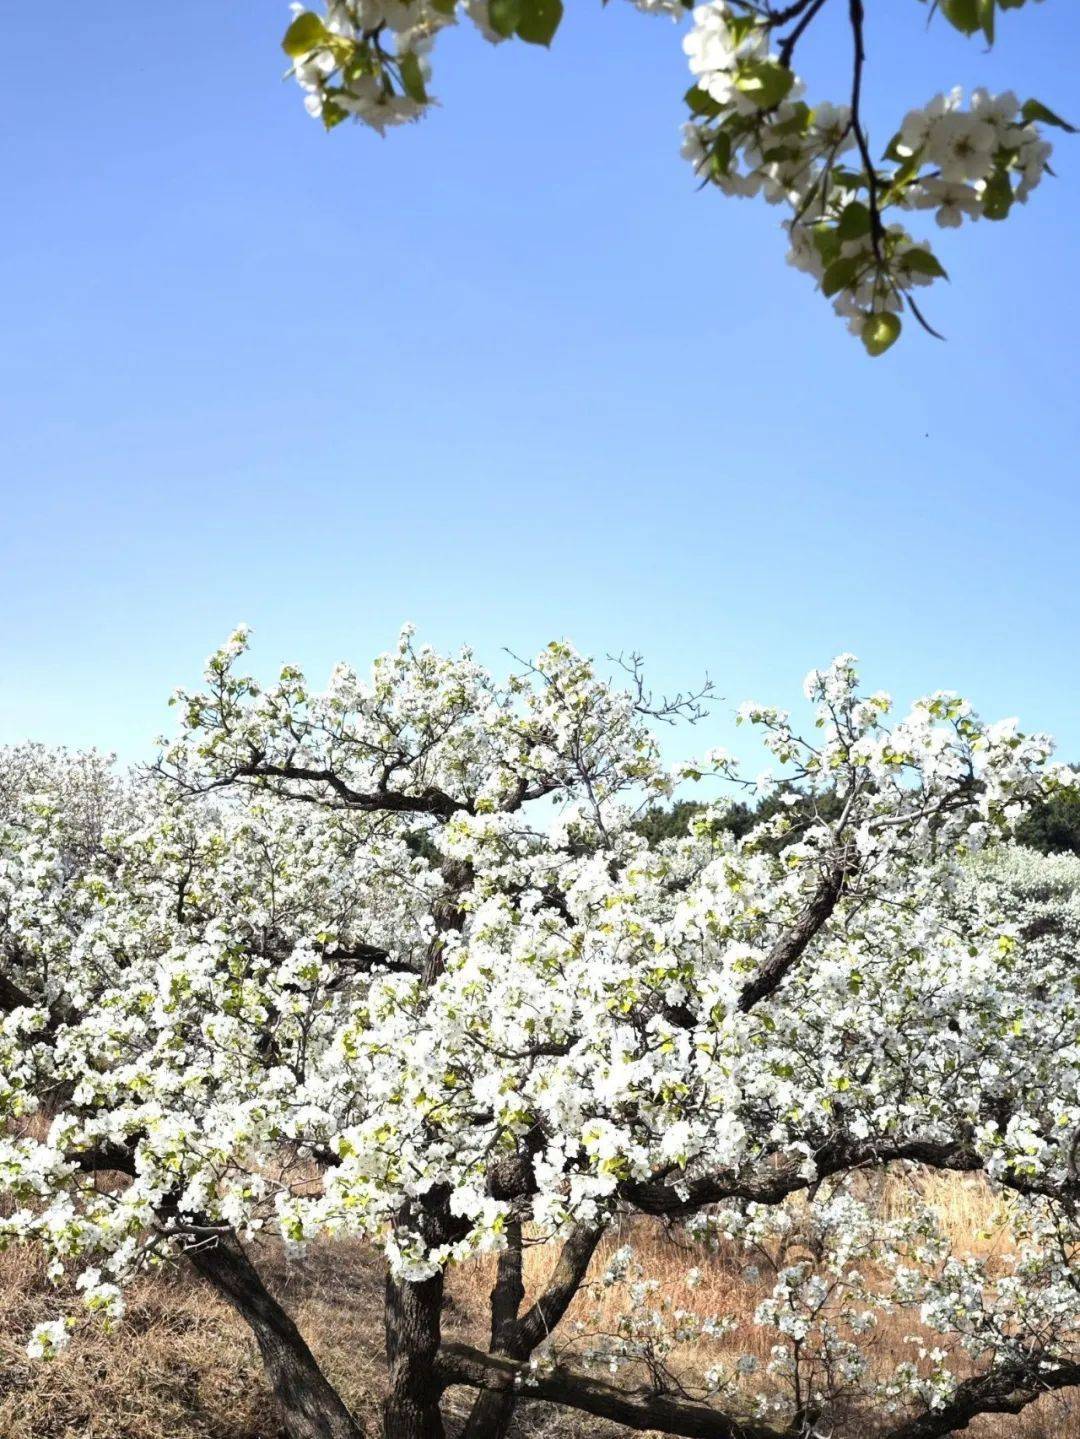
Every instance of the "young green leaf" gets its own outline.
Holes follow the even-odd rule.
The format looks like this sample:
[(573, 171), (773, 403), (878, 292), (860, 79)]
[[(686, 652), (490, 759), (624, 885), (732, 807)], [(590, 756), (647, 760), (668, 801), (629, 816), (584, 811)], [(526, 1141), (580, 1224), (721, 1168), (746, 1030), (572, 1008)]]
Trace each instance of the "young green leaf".
[(734, 82), (737, 89), (762, 109), (772, 109), (782, 101), (791, 90), (795, 78), (793, 72), (774, 60), (766, 60), (743, 62), (737, 71)]
[(1007, 218), (1014, 201), (1014, 194), (1008, 174), (1004, 169), (997, 169), (987, 182), (983, 196), (983, 215), (987, 220), (1000, 221)]
[[(697, 115), (708, 118), (713, 118), (722, 113), (723, 107), (705, 91), (695, 84), (687, 90), (684, 97), (685, 101), (692, 112)], [(492, 0), (493, 6), (496, 0)]]
[(532, 44), (547, 46), (551, 44), (562, 18), (564, 8), (561, 0), (522, 0), (522, 16), (516, 28), (517, 35), (523, 40)]
[(898, 315), (891, 312), (883, 312), (870, 315), (863, 324), (861, 335), (862, 341), (869, 355), (876, 357), (886, 352), (895, 342), (901, 333), (902, 323)]
[(427, 104), (428, 98), (423, 79), (423, 75), (419, 58), (413, 51), (406, 51), (400, 58), (400, 71), (402, 83), (405, 93), (409, 98), (420, 104)]
[(958, 30), (967, 35), (973, 34), (981, 28), (980, 4), (982, 0), (941, 0), (940, 7), (945, 18)]
[(860, 261), (855, 257), (841, 257), (830, 264), (825, 271), (822, 280), (822, 291), (827, 297), (831, 297), (852, 283), (858, 272)]
[(813, 243), (823, 263), (827, 266), (838, 256), (841, 243), (835, 226), (823, 222), (814, 226), (812, 233)]
[(729, 173), (732, 151), (732, 143), (730, 135), (726, 131), (722, 130), (717, 133), (710, 150), (709, 161), (710, 174), (713, 179), (725, 176)]
[(330, 99), (324, 100), (320, 118), (327, 132), (334, 128), (348, 117), (348, 112), (341, 105)]
[(510, 38), (515, 32), (522, 18), (523, 12), (523, 0), (489, 0), (488, 17), (491, 28), (504, 38)]
[(328, 40), (329, 35), (321, 18), (312, 12), (302, 12), (290, 24), (281, 43), (283, 51), (292, 58), (297, 58), (310, 52)]
[(1027, 124), (1037, 121), (1063, 129), (1069, 133), (1076, 133), (1076, 127), (1062, 118), (1036, 99), (1032, 98), (1025, 102), (1021, 111), (1022, 117)]
[(921, 248), (913, 248), (905, 253), (902, 258), (902, 264), (909, 272), (926, 275), (938, 278), (948, 278), (947, 273), (935, 255), (927, 249)]
[(836, 228), (841, 240), (853, 239), (869, 233), (871, 228), (871, 213), (868, 206), (859, 201), (852, 201), (844, 208)]

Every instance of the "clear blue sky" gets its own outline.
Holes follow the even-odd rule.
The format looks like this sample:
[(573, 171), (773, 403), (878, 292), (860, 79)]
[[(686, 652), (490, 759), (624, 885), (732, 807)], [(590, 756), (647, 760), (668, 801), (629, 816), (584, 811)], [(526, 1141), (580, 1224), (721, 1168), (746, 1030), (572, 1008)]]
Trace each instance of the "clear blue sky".
[[(168, 721), (165, 700), (240, 619), (255, 625), (258, 665), (298, 661), (320, 678), (337, 657), (364, 664), (411, 618), (440, 647), (471, 641), (488, 660), (565, 635), (590, 652), (642, 649), (660, 685), (691, 684), (707, 667), (728, 699), (712, 737), (728, 740), (727, 710), (743, 697), (795, 701), (804, 670), (847, 648), (862, 656), (869, 681), (906, 697), (940, 685), (963, 689), (986, 715), (1018, 714), (1080, 756), (1076, 349), (1080, 140), (1059, 140), (1054, 180), (1007, 224), (943, 233), (939, 250), (955, 279), (929, 300), (946, 345), (914, 332), (886, 358), (871, 364), (804, 277), (785, 267), (776, 211), (697, 191), (677, 149), (685, 66), (673, 28), (622, 5), (573, 0), (553, 51), (488, 46), (466, 32), (441, 41), (434, 87), (445, 108), (386, 140), (349, 126), (327, 136), (305, 115), (276, 45), (289, 13), (277, 0), (195, 0), (117, 7), (61, 0), (17, 6), (5, 17), (4, 150), (3, 531), (0, 537), (0, 738), (97, 743), (141, 756)], [(869, 0), (871, 117), (878, 147), (907, 107), (958, 81), (1035, 94), (1057, 109), (1079, 111), (1080, 14), (1073, 0), (1052, 0), (1003, 16), (995, 53), (934, 24), (915, 0)], [(835, 30), (805, 50), (810, 97), (840, 98), (846, 85)]]

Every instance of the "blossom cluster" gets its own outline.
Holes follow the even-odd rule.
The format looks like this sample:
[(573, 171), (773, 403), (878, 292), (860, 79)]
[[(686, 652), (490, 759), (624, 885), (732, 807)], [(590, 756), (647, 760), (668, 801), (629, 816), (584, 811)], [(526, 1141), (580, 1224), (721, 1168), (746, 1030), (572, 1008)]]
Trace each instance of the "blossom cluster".
[[(975, 89), (966, 108), (958, 88), (909, 113), (879, 160), (873, 158), (859, 106), (864, 59), (861, 17), (853, 33), (855, 79), (853, 103), (808, 105), (793, 60), (796, 45), (819, 7), (806, 5), (777, 10), (740, 0), (709, 0), (695, 7), (682, 43), (694, 81), (685, 97), (692, 117), (684, 127), (683, 153), (703, 180), (727, 195), (757, 196), (785, 208), (790, 263), (811, 275), (873, 356), (896, 342), (905, 305), (925, 325), (913, 292), (946, 275), (928, 240), (911, 236), (903, 221), (917, 212), (932, 212), (940, 227), (957, 227), (966, 219), (1005, 220), (1015, 203), (1024, 203), (1046, 174), (1051, 148), (1039, 126), (1071, 127), (1039, 101)], [(294, 17), (283, 42), (309, 111), (330, 129), (351, 116), (379, 130), (420, 117), (430, 106), (431, 51), (440, 31), (464, 18), (492, 43), (514, 38), (549, 45), (562, 17), (562, 0), (325, 0), (322, 14), (294, 3)], [(992, 43), (996, 8), (1016, 8), (1026, 0), (987, 0), (941, 7), (947, 21), (968, 34), (980, 29)], [(638, 9), (682, 21), (690, 8), (679, 0), (633, 0)]]
[(515, 36), (530, 43), (548, 45), (563, 13), (561, 0), (326, 0), (323, 16), (296, 2), (292, 7), (294, 17), (282, 44), (293, 63), (293, 74), (305, 92), (305, 108), (329, 129), (351, 117), (379, 130), (419, 118), (433, 102), (428, 89), (431, 73), (430, 54), (439, 32), (464, 17), (492, 44)]
[[(1027, 926), (1030, 894), (993, 869), (993, 856), (1026, 802), (1076, 782), (1044, 736), (981, 720), (958, 695), (935, 691), (896, 717), (887, 694), (863, 691), (851, 655), (807, 676), (808, 725), (773, 704), (743, 706), (772, 759), (777, 815), (738, 837), (706, 806), (688, 836), (648, 844), (636, 819), (684, 777), (741, 779), (722, 752), (672, 771), (663, 761), (642, 694), (613, 684), (563, 641), (500, 680), (468, 653), (441, 656), (406, 632), (365, 676), (340, 665), (320, 693), (290, 664), (267, 686), (244, 672), (245, 631), (211, 656), (202, 688), (175, 696), (180, 729), (151, 777), (110, 784), (104, 762), (21, 754), (0, 762), (0, 1088), (1, 1241), (38, 1244), (80, 1279), (86, 1315), (117, 1323), (128, 1277), (211, 1234), (278, 1234), (291, 1245), (356, 1233), (381, 1245), (395, 1276), (418, 1281), (478, 1252), (502, 1250), (511, 1227), (527, 1219), (537, 1237), (612, 1222), (660, 1185), (668, 1205), (692, 1204), (693, 1185), (719, 1173), (745, 1189), (784, 1175), (793, 1193), (817, 1184), (829, 1155), (841, 1170), (901, 1144), (966, 1145), (964, 1162), (1027, 1194), (1032, 1232), (1048, 1222), (1038, 1195), (1068, 1184), (1080, 1116), (1071, 933)], [(857, 1193), (822, 1189), (815, 1233), (839, 1255), (828, 1273), (785, 1260), (758, 1320), (777, 1337), (764, 1406), (780, 1405), (807, 1355), (858, 1385), (860, 1327), (872, 1309), (844, 1245), (892, 1243), (870, 1214), (856, 1220)], [(646, 1278), (611, 1357), (665, 1369), (672, 1349), (701, 1335), (696, 1319), (657, 1303)], [(953, 1334), (968, 1332), (952, 1297), (958, 1272), (927, 1249), (909, 1298)], [(1027, 1258), (1019, 1279), (1051, 1304), (1069, 1276)], [(31, 1339), (35, 1354), (55, 1353), (71, 1330), (62, 1316)], [(491, 1178), (499, 1163), (525, 1164), (528, 1179), (509, 1193)], [(703, 1385), (714, 1396), (750, 1376), (727, 1365)], [(422, 1223), (425, 1201), (445, 1195), (443, 1228)], [(118, 1185), (93, 1182), (103, 1166), (124, 1176)], [(791, 935), (805, 936), (772, 982)], [(1070, 1343), (1072, 1308), (1054, 1331)]]
[(1014, 202), (1025, 202), (1044, 176), (1052, 148), (1042, 137), (1036, 121), (1062, 123), (1036, 100), (1022, 105), (1011, 91), (997, 96), (975, 89), (966, 110), (959, 88), (908, 114), (881, 160), (872, 162), (858, 118), (848, 105), (806, 104), (803, 83), (772, 45), (768, 16), (749, 15), (726, 0), (712, 0), (696, 8), (684, 45), (694, 82), (686, 97), (693, 117), (684, 128), (683, 153), (703, 179), (728, 195), (761, 197), (788, 210), (789, 263), (810, 274), (873, 355), (884, 352), (900, 334), (899, 315), (914, 290), (946, 274), (927, 241), (914, 239), (901, 222), (888, 220), (887, 212), (931, 211), (941, 227), (957, 227), (963, 218), (1005, 220)]

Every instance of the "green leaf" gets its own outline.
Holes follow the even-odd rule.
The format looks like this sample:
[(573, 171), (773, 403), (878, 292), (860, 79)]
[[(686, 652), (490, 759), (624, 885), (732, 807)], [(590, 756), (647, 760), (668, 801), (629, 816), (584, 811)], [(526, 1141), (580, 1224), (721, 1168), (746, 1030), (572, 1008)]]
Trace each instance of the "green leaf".
[(711, 148), (709, 158), (710, 176), (715, 179), (721, 176), (725, 176), (729, 173), (732, 150), (732, 141), (730, 135), (725, 131), (721, 130), (717, 134)]
[(880, 356), (893, 345), (901, 333), (902, 325), (900, 318), (894, 312), (882, 312), (868, 316), (862, 327), (861, 336), (865, 348), (872, 357)]
[(329, 39), (329, 35), (321, 18), (312, 12), (301, 12), (289, 26), (281, 43), (283, 51), (292, 58), (298, 58), (317, 48)]
[(822, 222), (814, 226), (812, 234), (813, 243), (823, 263), (827, 266), (838, 256), (841, 242), (833, 225)]
[(853, 201), (845, 206), (836, 228), (836, 232), (841, 240), (853, 239), (869, 233), (871, 228), (871, 213), (868, 206), (859, 201)]
[[(688, 89), (684, 97), (688, 106), (693, 113), (702, 117), (713, 118), (721, 114), (724, 108), (711, 96), (698, 86), (694, 85)], [(493, 5), (496, 0), (492, 0)]]
[(973, 34), (981, 28), (980, 0), (941, 0), (940, 8), (945, 17), (953, 27), (967, 35)]
[(734, 82), (737, 89), (762, 109), (772, 109), (782, 101), (791, 90), (795, 80), (794, 73), (776, 61), (766, 60), (745, 62), (739, 66)]
[(348, 118), (348, 113), (343, 107), (332, 100), (326, 99), (323, 104), (321, 115), (322, 123), (327, 131), (331, 130)]
[(766, 163), (781, 162), (802, 158), (804, 153), (801, 147), (793, 145), (781, 145), (772, 147), (762, 152), (762, 158)]
[(351, 57), (342, 64), (342, 72), (345, 79), (351, 83), (364, 76), (374, 74), (376, 68), (368, 44), (360, 43), (355, 46)]
[(417, 55), (411, 51), (406, 51), (400, 58), (399, 67), (403, 87), (406, 95), (417, 103), (425, 105), (428, 101), (428, 97), (425, 89), (420, 61)]
[(895, 196), (908, 181), (918, 174), (922, 165), (922, 150), (920, 149), (901, 163), (893, 175), (890, 182), (890, 189)]
[(983, 215), (987, 220), (1000, 221), (1007, 218), (1014, 202), (1014, 193), (1007, 171), (999, 169), (995, 171), (987, 183), (983, 196)]
[(910, 272), (948, 279), (947, 273), (935, 255), (927, 249), (919, 248), (914, 248), (904, 254), (902, 258), (902, 264)]
[(550, 46), (562, 18), (564, 8), (561, 0), (522, 0), (522, 17), (517, 26), (516, 33), (523, 40), (532, 44)]
[(882, 158), (900, 162), (908, 157), (901, 154), (898, 148), (902, 142), (902, 133), (898, 131), (891, 139), (883, 153)]
[(1066, 121), (1036, 99), (1030, 99), (1024, 103), (1021, 111), (1022, 117), (1026, 123), (1040, 122), (1061, 128), (1070, 133), (1076, 133), (1076, 127)]
[(726, 18), (725, 25), (730, 37), (731, 44), (736, 47), (746, 39), (759, 24), (758, 17), (750, 13), (742, 16)]
[(981, 27), (989, 45), (993, 45), (995, 36), (995, 0), (979, 0), (978, 8), (979, 20)]
[(850, 285), (857, 275), (859, 267), (859, 260), (855, 257), (842, 257), (833, 261), (825, 270), (822, 280), (822, 292), (829, 298)]
[(522, 18), (523, 10), (522, 0), (490, 0), (488, 15), (492, 29), (505, 38), (510, 38), (515, 32)]

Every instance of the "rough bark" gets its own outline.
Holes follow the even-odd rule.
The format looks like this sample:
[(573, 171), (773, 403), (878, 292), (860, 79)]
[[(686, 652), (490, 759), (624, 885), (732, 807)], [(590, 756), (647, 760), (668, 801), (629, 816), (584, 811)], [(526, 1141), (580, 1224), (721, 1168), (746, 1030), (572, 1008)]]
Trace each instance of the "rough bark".
[(385, 1311), (388, 1382), (383, 1408), (383, 1432), (386, 1439), (445, 1439), (440, 1409), (441, 1386), (438, 1381), (436, 1369), (441, 1340), (440, 1320), (443, 1294), (442, 1272), (430, 1279), (416, 1284), (387, 1277)]
[[(441, 1341), (441, 1314), (444, 1280), (441, 1269), (433, 1278), (417, 1283), (399, 1280), (387, 1273), (385, 1297), (387, 1387), (383, 1405), (383, 1432), (386, 1439), (445, 1439), (440, 1407), (441, 1389), (435, 1372)], [(445, 859), (439, 864), (445, 889), (431, 910), (435, 929), (422, 965), (421, 985), (432, 987), (443, 973), (445, 934), (463, 929), (466, 916), (460, 899), (472, 880), (472, 866), (468, 862)], [(397, 1221), (407, 1227), (415, 1224), (428, 1244), (435, 1246), (467, 1228), (462, 1220), (449, 1216), (449, 1188), (445, 1184), (428, 1190), (416, 1203), (404, 1206)]]
[(745, 1013), (774, 992), (833, 913), (843, 891), (848, 872), (847, 864), (841, 860), (829, 868), (807, 906), (791, 929), (777, 941), (754, 978), (746, 983), (739, 997), (739, 1009)]
[(570, 1233), (565, 1241), (555, 1268), (544, 1291), (517, 1324), (513, 1353), (520, 1358), (527, 1358), (560, 1322), (584, 1280), (592, 1257), (605, 1229), (604, 1225), (578, 1224)]
[(482, 1389), (478, 1392), (459, 1439), (504, 1439), (509, 1430), (516, 1406), (517, 1395), (511, 1390)]
[(1004, 1366), (987, 1374), (974, 1376), (960, 1383), (951, 1398), (941, 1408), (913, 1418), (885, 1432), (883, 1439), (944, 1439), (967, 1428), (981, 1414), (1018, 1414), (1044, 1394), (1080, 1384), (1080, 1364), (1049, 1362), (1045, 1368), (1033, 1360), (1028, 1366)]
[(794, 1430), (783, 1431), (733, 1417), (704, 1404), (645, 1391), (626, 1392), (588, 1376), (557, 1369), (548, 1373), (532, 1373), (527, 1363), (498, 1355), (490, 1355), (463, 1345), (451, 1344), (443, 1346), (437, 1371), (443, 1385), (460, 1384), (545, 1401), (614, 1421), (634, 1430), (652, 1430), (689, 1439), (794, 1439)]
[[(561, 1320), (584, 1279), (592, 1256), (605, 1227), (578, 1225), (568, 1236), (548, 1285), (524, 1316), (517, 1318), (525, 1295), (521, 1277), (522, 1242), (520, 1224), (513, 1225), (508, 1235), (508, 1247), (502, 1254), (491, 1298), (492, 1327), (491, 1352), (525, 1361)], [(479, 1391), (460, 1439), (505, 1439), (518, 1397), (512, 1388), (484, 1388)]]
[[(809, 1173), (802, 1158), (783, 1154), (767, 1156), (751, 1167), (720, 1170), (689, 1180), (672, 1181), (664, 1177), (643, 1181), (628, 1181), (619, 1186), (620, 1197), (643, 1213), (674, 1216), (695, 1213), (709, 1204), (735, 1198), (771, 1205), (779, 1203), (788, 1195), (809, 1188), (823, 1177), (859, 1168), (909, 1160), (938, 1169), (965, 1172), (981, 1169), (983, 1161), (977, 1152), (964, 1141), (941, 1141), (931, 1138), (854, 1140), (842, 1134), (828, 1138), (814, 1154), (815, 1169)], [(1020, 1188), (1023, 1181), (1007, 1175), (1001, 1181)]]
[(244, 1318), (256, 1338), (288, 1439), (364, 1439), (364, 1433), (322, 1371), (292, 1319), (267, 1290), (257, 1270), (234, 1240), (217, 1237), (190, 1247), (185, 1253), (194, 1267)]
[[(522, 1227), (519, 1221), (512, 1221), (507, 1228), (507, 1248), (500, 1253), (495, 1280), (490, 1296), (491, 1328), (490, 1350), (494, 1353), (511, 1353), (519, 1311), (525, 1295), (523, 1280), (523, 1244)], [(505, 1439), (515, 1408), (515, 1396), (508, 1391), (482, 1390), (477, 1394), (460, 1439)]]
[[(557, 1368), (547, 1373), (531, 1373), (527, 1364), (499, 1355), (488, 1355), (464, 1345), (445, 1345), (438, 1365), (442, 1383), (470, 1385), (491, 1392), (505, 1392), (544, 1401), (614, 1421), (635, 1430), (651, 1430), (688, 1439), (794, 1439), (806, 1431), (800, 1423), (780, 1429), (746, 1420), (695, 1401), (645, 1390), (625, 1391), (583, 1374)], [(880, 1417), (868, 1416), (867, 1425), (884, 1439), (942, 1439), (966, 1429), (980, 1414), (1018, 1414), (1045, 1394), (1080, 1385), (1080, 1363), (1032, 1360), (1029, 1364), (1007, 1365), (959, 1383), (952, 1397), (939, 1409), (920, 1414), (888, 1429), (880, 1428)]]
[(523, 1277), (523, 1237), (521, 1221), (513, 1220), (507, 1225), (507, 1247), (499, 1256), (495, 1281), (490, 1298), (491, 1326), (491, 1348), (495, 1351), (508, 1351), (513, 1342), (518, 1313), (525, 1296)]

